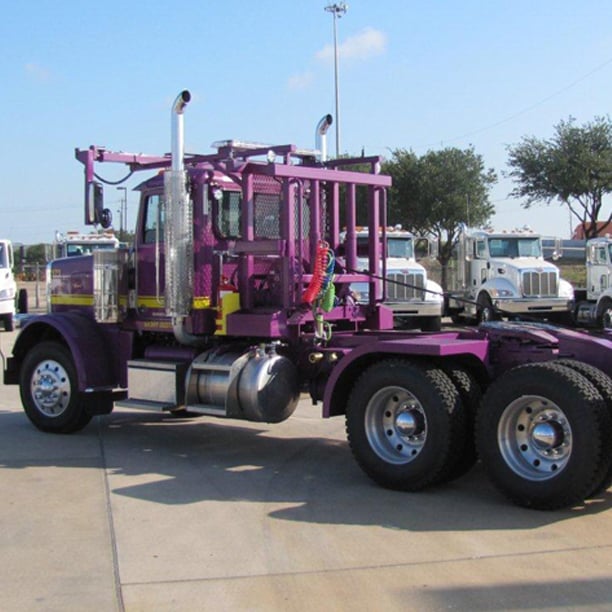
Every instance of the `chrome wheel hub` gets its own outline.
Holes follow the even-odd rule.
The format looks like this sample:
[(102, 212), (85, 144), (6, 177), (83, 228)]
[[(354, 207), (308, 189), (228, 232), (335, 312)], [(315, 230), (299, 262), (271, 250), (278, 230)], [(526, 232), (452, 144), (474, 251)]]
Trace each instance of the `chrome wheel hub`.
[(39, 364), (32, 376), (30, 389), (32, 398), (38, 410), (47, 417), (56, 417), (62, 414), (66, 409), (70, 400), (71, 394), (69, 377), (65, 369), (57, 362), (53, 360), (45, 360)]
[(392, 386), (381, 389), (371, 398), (366, 409), (365, 420), (366, 434), (371, 447), (380, 458), (390, 463), (399, 464), (408, 463), (415, 459), (424, 447), (427, 436), (427, 419), (423, 408), (417, 398), (404, 388)]
[(559, 406), (544, 397), (536, 396), (522, 396), (508, 405), (504, 411), (498, 425), (498, 443), (501, 454), (508, 465), (515, 473), (528, 480), (548, 480), (564, 469), (569, 461), (572, 450), (572, 430), (566, 416)]

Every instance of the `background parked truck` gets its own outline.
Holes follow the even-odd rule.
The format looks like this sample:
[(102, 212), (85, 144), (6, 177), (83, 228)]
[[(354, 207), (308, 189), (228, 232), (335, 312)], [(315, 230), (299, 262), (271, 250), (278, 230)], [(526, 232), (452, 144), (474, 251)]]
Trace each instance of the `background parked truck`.
[(575, 290), (576, 303), (575, 312), (576, 322), (581, 325), (594, 326), (608, 329), (612, 328), (612, 237), (606, 236), (588, 240), (586, 244), (586, 288)]
[(53, 258), (71, 257), (91, 254), (94, 250), (101, 249), (117, 249), (120, 245), (119, 239), (111, 232), (104, 232), (84, 233), (77, 231), (69, 231), (65, 233), (56, 232), (53, 244)]
[(16, 284), (13, 272), (13, 264), (14, 266), (12, 243), (6, 239), (0, 239), (0, 317), (6, 331), (12, 331), (14, 328), (15, 304), (16, 296)]
[[(429, 278), (425, 267), (416, 261), (415, 250), (416, 237), (410, 232), (403, 229), (399, 226), (390, 226), (379, 232), (386, 247), (386, 257), (383, 261), (385, 277), (387, 281), (384, 304), (393, 311), (396, 328), (419, 328), (425, 331), (440, 331), (443, 306), (443, 292), (441, 286)], [(356, 230), (358, 270), (366, 270), (368, 266), (369, 234), (367, 228), (359, 227)], [(368, 302), (368, 282), (350, 285), (358, 301)], [(347, 239), (344, 233), (343, 240)]]
[(486, 321), (498, 319), (504, 316), (528, 316), (566, 323), (570, 323), (574, 302), (573, 288), (570, 283), (561, 278), (559, 268), (544, 259), (541, 237), (528, 230), (517, 230), (510, 232), (498, 232), (482, 230), (464, 231), (460, 235), (450, 276), (448, 314), (456, 321), (467, 319)]
[[(380, 228), (386, 225), (386, 195), (392, 179), (379, 173), (379, 157), (327, 160), (313, 150), (221, 140), (212, 153), (184, 155), (183, 114), (191, 94), (183, 90), (172, 106), (172, 154), (158, 156), (113, 152), (95, 145), (75, 152), (85, 171), (87, 221), (94, 224), (109, 218), (104, 211), (100, 163), (123, 163), (132, 171), (154, 171), (155, 175), (139, 184), (140, 200), (134, 249), (95, 250), (90, 256), (56, 259), (48, 268), (50, 312), (28, 322), (18, 336), (4, 370), (5, 384), (18, 384), (25, 412), (34, 425), (45, 432), (68, 433), (84, 428), (94, 415), (108, 413), (117, 405), (127, 408), (274, 423), (289, 419), (304, 392), (326, 417), (344, 416), (350, 450), (365, 473), (382, 487), (414, 492), (464, 475), (479, 455), (492, 482), (516, 504), (543, 509), (565, 507), (602, 494), (612, 480), (612, 339), (546, 325), (492, 322), (469, 328), (427, 333), (393, 329), (393, 311), (386, 306)], [(359, 270), (356, 218), (368, 218), (367, 270)], [(368, 283), (368, 303), (354, 300), (351, 284)], [(369, 172), (352, 170), (367, 164)]]

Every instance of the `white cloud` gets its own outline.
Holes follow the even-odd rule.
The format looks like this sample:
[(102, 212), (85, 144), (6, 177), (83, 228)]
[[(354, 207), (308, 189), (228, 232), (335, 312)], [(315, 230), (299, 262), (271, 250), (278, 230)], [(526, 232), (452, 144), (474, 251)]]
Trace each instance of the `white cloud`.
[(41, 82), (48, 82), (51, 78), (51, 74), (49, 70), (43, 66), (37, 63), (29, 62), (24, 67), (26, 74), (34, 80)]
[(313, 75), (310, 71), (298, 74), (292, 75), (288, 80), (288, 85), (289, 89), (296, 90), (302, 90), (308, 88), (313, 81)]
[[(357, 34), (348, 38), (342, 43), (338, 45), (339, 56), (343, 59), (366, 59), (375, 56), (380, 55), (385, 52), (387, 40), (386, 35), (382, 32), (373, 28), (368, 27)], [(316, 58), (320, 60), (325, 60), (332, 59), (334, 55), (334, 50), (333, 45), (329, 44), (316, 53)]]

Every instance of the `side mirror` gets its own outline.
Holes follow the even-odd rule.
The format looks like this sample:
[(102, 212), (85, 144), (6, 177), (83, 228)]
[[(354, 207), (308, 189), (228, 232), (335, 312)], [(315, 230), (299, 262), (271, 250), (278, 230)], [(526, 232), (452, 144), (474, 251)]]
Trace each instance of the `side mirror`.
[(112, 224), (112, 214), (110, 210), (104, 207), (103, 185), (97, 181), (86, 182), (85, 193), (85, 225), (99, 225), (105, 229), (109, 228)]
[(88, 225), (98, 224), (102, 215), (104, 201), (103, 200), (103, 187), (101, 183), (95, 181), (91, 181), (85, 183), (85, 224)]

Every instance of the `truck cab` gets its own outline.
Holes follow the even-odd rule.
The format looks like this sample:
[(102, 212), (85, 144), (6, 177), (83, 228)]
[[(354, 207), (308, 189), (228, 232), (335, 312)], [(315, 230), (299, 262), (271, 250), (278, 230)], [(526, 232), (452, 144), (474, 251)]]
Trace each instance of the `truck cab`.
[(577, 323), (589, 326), (594, 326), (605, 329), (612, 329), (612, 236), (592, 238), (586, 244), (586, 268), (587, 284), (586, 288), (576, 290), (576, 306), (575, 315)]
[(16, 284), (12, 271), (14, 263), (12, 245), (9, 240), (0, 240), (0, 317), (6, 331), (12, 331), (14, 327)]
[(53, 257), (57, 259), (67, 257), (71, 257), (91, 254), (94, 250), (103, 249), (117, 249), (121, 244), (113, 232), (91, 233), (87, 234), (76, 231), (69, 231), (64, 234), (56, 232), (55, 239), (53, 245)]
[(544, 260), (541, 237), (527, 229), (508, 232), (497, 232), (484, 230), (461, 233), (454, 263), (454, 273), (451, 277), (449, 312), (454, 319), (460, 318), (475, 319), (482, 321), (498, 319), (504, 316), (531, 316), (562, 321), (569, 320), (574, 302), (572, 285), (560, 277), (559, 267)]
[[(440, 285), (429, 279), (425, 267), (416, 261), (415, 248), (416, 237), (410, 232), (397, 225), (387, 227), (384, 233), (386, 240), (386, 256), (384, 260), (384, 272), (386, 281), (384, 304), (393, 311), (395, 328), (420, 328), (424, 331), (440, 331), (443, 306), (443, 292)], [(360, 270), (368, 268), (369, 233), (367, 228), (356, 227), (358, 265)], [(368, 301), (368, 283), (354, 283), (350, 286), (358, 301)], [(382, 232), (380, 232), (382, 249)]]

